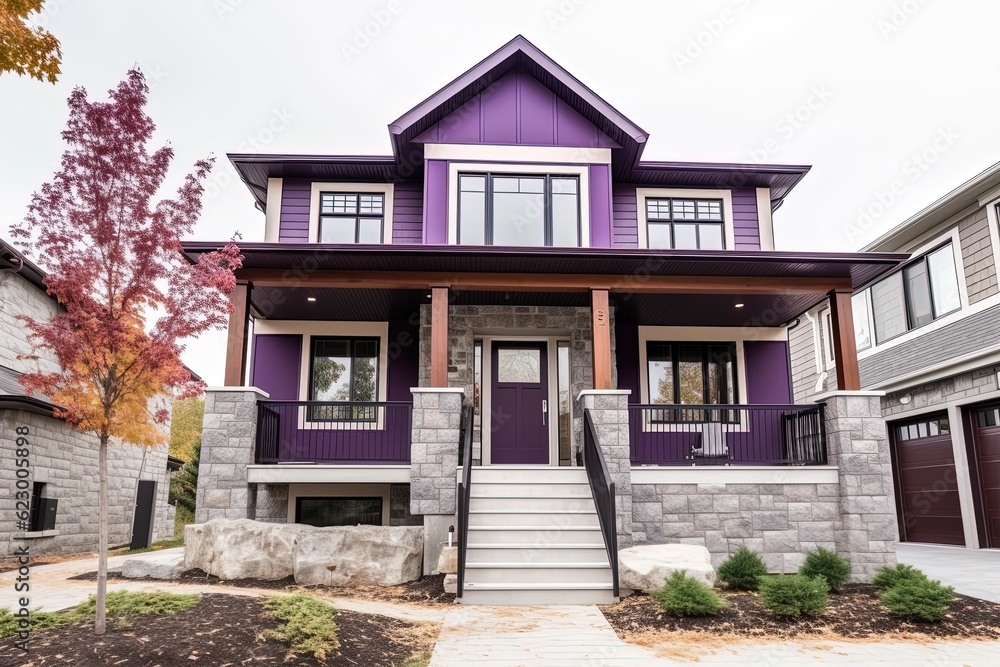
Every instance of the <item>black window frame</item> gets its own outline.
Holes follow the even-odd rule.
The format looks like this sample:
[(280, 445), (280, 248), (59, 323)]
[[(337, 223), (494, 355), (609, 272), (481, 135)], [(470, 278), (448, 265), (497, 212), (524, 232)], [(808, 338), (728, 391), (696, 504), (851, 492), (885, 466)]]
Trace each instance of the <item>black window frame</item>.
[[(544, 230), (544, 245), (530, 247), (583, 247), (582, 193), (582, 180), (579, 174), (562, 174), (557, 172), (542, 174), (534, 173), (478, 171), (458, 172), (456, 187), (458, 193), (456, 215), (456, 237), (458, 245), (462, 245), (462, 229), (461, 182), (463, 176), (485, 176), (484, 246), (493, 246), (494, 227), (493, 178), (544, 178), (543, 196), (544, 202), (543, 224)], [(577, 246), (553, 246), (552, 191), (552, 179), (574, 179), (577, 185), (576, 228)]]
[[(342, 402), (359, 403), (372, 403), (372, 407), (362, 406), (310, 406), (308, 413), (308, 422), (373, 422), (377, 419), (380, 387), (381, 338), (376, 336), (311, 336), (309, 350), (308, 401), (320, 400), (315, 398), (314, 371), (316, 356), (316, 347), (318, 343), (330, 341), (350, 341), (352, 366), (349, 381), (349, 399)], [(375, 343), (375, 384), (374, 391), (375, 401), (357, 401), (354, 396), (354, 361), (357, 355), (355, 347), (358, 342)]]
[(32, 481), (29, 520), (29, 532), (35, 532), (42, 531), (44, 526), (44, 516), (42, 513), (42, 501), (46, 499), (44, 494), (47, 483), (38, 481)]
[[(960, 296), (957, 307), (938, 314), (933, 285), (931, 278), (931, 268), (929, 262), (930, 256), (946, 248), (951, 248), (956, 285), (960, 290), (960, 281), (965, 278), (959, 274), (959, 266), (954, 254), (954, 245), (952, 240), (948, 240), (907, 263), (898, 270), (880, 279), (864, 290), (869, 292), (874, 286), (898, 276), (901, 280), (903, 297), (903, 308), (906, 330), (884, 339), (880, 337), (876, 322), (877, 318), (874, 309), (874, 300), (870, 294), (868, 299), (872, 304), (872, 314), (871, 323), (874, 345), (881, 345), (905, 334), (928, 325), (942, 318), (962, 310), (963, 306)], [(909, 281), (907, 275), (908, 269), (923, 264), (927, 290), (930, 301), (932, 317), (929, 321), (918, 325), (914, 324), (911, 306), (912, 302)]]
[[(726, 223), (725, 200), (721, 198), (646, 196), (643, 202), (643, 215), (646, 227), (646, 241), (647, 249), (663, 249), (661, 248), (652, 248), (649, 241), (650, 237), (650, 225), (669, 226), (670, 242), (670, 249), (677, 249), (674, 225), (679, 224), (695, 225), (696, 232), (697, 250), (701, 250), (701, 227), (710, 225), (721, 229), (722, 250), (727, 250), (726, 237)], [(720, 220), (702, 220), (698, 218), (698, 202), (710, 202), (719, 204)], [(674, 218), (674, 201), (695, 201), (695, 218)], [(649, 202), (660, 202), (665, 201), (669, 203), (669, 219), (658, 218), (651, 220), (649, 213)]]
[[(739, 371), (737, 342), (733, 341), (662, 341), (646, 340), (646, 366), (643, 370), (646, 376), (648, 400), (650, 405), (660, 405), (653, 402), (653, 391), (649, 370), (649, 362), (657, 360), (652, 353), (651, 347), (655, 345), (668, 346), (671, 352), (670, 359), (674, 381), (673, 392), (673, 403), (661, 405), (682, 406), (686, 404), (680, 403), (680, 358), (678, 351), (681, 346), (689, 347), (700, 346), (702, 355), (702, 399), (710, 397), (709, 384), (709, 367), (712, 347), (726, 347), (733, 366), (732, 393), (735, 402), (731, 405), (740, 405), (739, 386)], [(669, 410), (655, 411), (651, 420), (655, 423), (737, 423), (740, 419), (738, 410), (695, 410), (679, 407)], [(706, 401), (701, 405), (728, 405)]]
[[(360, 244), (360, 230), (362, 218), (368, 219), (379, 218), (381, 222), (380, 227), (379, 244), (385, 244), (386, 202), (386, 194), (382, 192), (344, 191), (321, 191), (318, 198), (317, 241), (321, 243), (324, 219), (328, 218), (341, 219), (354, 219), (354, 244)], [(322, 213), (323, 199), (326, 195), (337, 196), (355, 196), (355, 213)], [(381, 214), (377, 215), (365, 215), (361, 213), (361, 196), (378, 196), (382, 199)]]
[(372, 523), (360, 524), (355, 523), (347, 524), (329, 524), (323, 527), (336, 527), (362, 525), (374, 525), (383, 526), (384, 507), (385, 499), (381, 496), (296, 496), (295, 509), (295, 523), (301, 523), (302, 501), (315, 501), (319, 500), (330, 501), (378, 501), (379, 507), (378, 512), (379, 516), (379, 520), (377, 524)]

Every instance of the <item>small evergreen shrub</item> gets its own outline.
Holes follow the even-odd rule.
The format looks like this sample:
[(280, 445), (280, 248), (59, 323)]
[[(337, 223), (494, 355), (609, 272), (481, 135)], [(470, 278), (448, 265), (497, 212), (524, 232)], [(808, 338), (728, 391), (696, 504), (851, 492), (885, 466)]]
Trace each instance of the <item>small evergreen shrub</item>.
[(767, 575), (767, 569), (758, 554), (745, 547), (741, 547), (719, 566), (717, 573), (718, 578), (728, 587), (736, 590), (753, 591), (758, 590), (760, 577)]
[(675, 571), (662, 587), (651, 594), (667, 612), (679, 616), (699, 616), (714, 615), (727, 606), (726, 602), (711, 588), (702, 582), (687, 576), (684, 571)]
[(265, 599), (264, 606), (268, 614), (283, 622), (277, 629), (268, 630), (263, 633), (264, 638), (273, 638), (290, 646), (286, 660), (290, 660), (299, 654), (308, 654), (319, 660), (325, 660), (328, 652), (339, 649), (338, 630), (335, 620), (336, 609), (324, 602), (307, 594), (299, 593), (289, 596), (271, 596)]
[(764, 607), (780, 616), (797, 617), (801, 615), (817, 616), (825, 609), (829, 587), (825, 579), (819, 576), (813, 577), (799, 575), (786, 575), (768, 576), (760, 579), (760, 598)]
[(904, 580), (887, 589), (882, 595), (882, 601), (889, 610), (892, 615), (922, 621), (937, 622), (941, 620), (953, 600), (954, 589), (948, 586), (944, 586), (938, 581), (934, 580), (914, 578), (909, 580)]
[(816, 550), (807, 552), (806, 560), (800, 569), (798, 574), (810, 577), (823, 577), (832, 592), (837, 592), (841, 586), (848, 581), (850, 573), (850, 565), (848, 561), (832, 551), (820, 547)]
[(880, 568), (873, 579), (873, 584), (883, 589), (888, 589), (893, 587), (900, 583), (915, 581), (925, 581), (929, 578), (920, 570), (900, 563), (893, 566), (885, 566)]

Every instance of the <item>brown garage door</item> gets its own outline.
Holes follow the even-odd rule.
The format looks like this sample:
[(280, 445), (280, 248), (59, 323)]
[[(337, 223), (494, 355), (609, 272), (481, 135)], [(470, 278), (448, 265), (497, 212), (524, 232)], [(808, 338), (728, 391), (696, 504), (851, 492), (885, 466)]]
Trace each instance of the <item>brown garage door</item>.
[(973, 466), (978, 474), (979, 508), (981, 522), (985, 528), (986, 546), (990, 548), (1000, 547), (1000, 404), (973, 409), (974, 447)]
[(965, 541), (949, 422), (946, 413), (922, 417), (918, 420), (896, 423), (891, 426), (894, 443), (893, 453), (901, 536), (901, 541), (940, 544), (964, 545)]

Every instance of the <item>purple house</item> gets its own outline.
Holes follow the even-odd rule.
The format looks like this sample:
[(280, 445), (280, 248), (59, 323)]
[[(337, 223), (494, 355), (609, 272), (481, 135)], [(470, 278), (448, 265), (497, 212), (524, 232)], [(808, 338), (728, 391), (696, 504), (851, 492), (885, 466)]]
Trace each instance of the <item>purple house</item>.
[[(425, 572), (431, 572), (451, 526), (460, 545), (459, 593), (465, 602), (604, 601), (618, 596), (617, 549), (634, 545), (676, 542), (705, 545), (717, 562), (742, 545), (758, 550), (774, 572), (795, 569), (808, 548), (824, 546), (851, 556), (859, 579), (894, 558), (895, 523), (889, 457), (877, 393), (860, 393), (850, 294), (897, 266), (904, 256), (894, 254), (785, 252), (774, 249), (771, 214), (809, 170), (808, 166), (644, 161), (645, 132), (522, 37), (516, 38), (390, 124), (391, 156), (230, 154), (267, 222), (264, 241), (247, 243), (229, 331), (225, 386), (208, 392), (197, 520), (225, 517), (329, 525), (365, 523), (425, 526)], [(795, 404), (787, 327), (801, 314), (829, 298), (838, 391)], [(191, 259), (219, 244), (191, 242), (184, 245)]]

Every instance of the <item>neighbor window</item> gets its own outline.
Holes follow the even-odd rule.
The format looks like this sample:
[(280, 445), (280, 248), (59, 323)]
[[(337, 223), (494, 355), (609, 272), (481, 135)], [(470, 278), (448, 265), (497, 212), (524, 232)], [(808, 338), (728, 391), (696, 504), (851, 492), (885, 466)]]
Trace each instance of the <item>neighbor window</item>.
[(659, 198), (645, 198), (648, 249), (724, 249), (724, 230), (723, 201), (719, 199)]
[(852, 311), (855, 328), (856, 344), (857, 351), (865, 350), (871, 347), (872, 342), (871, 337), (871, 326), (869, 308), (870, 291), (866, 290), (852, 296)]
[[(649, 402), (653, 404), (737, 404), (736, 343), (671, 343), (649, 341), (647, 345), (647, 374)], [(687, 411), (678, 411), (677, 420), (700, 421), (706, 418), (699, 410), (697, 415)], [(720, 419), (718, 413), (714, 413), (713, 421)]]
[(921, 257), (915, 262), (872, 286), (871, 297), (877, 343), (881, 343), (910, 330), (920, 327), (961, 308), (957, 274), (951, 243)]
[[(378, 400), (379, 339), (372, 338), (313, 337), (310, 368), (310, 400), (337, 402), (374, 402)], [(373, 420), (376, 413), (376, 406), (313, 406), (310, 413), (312, 420)]]
[(367, 525), (382, 525), (382, 511), (383, 499), (379, 497), (361, 498), (339, 497), (297, 497), (296, 502), (296, 513), (295, 522), (317, 527)]
[(545, 246), (578, 247), (581, 239), (580, 179), (576, 176), (547, 175), (481, 174), (459, 173), (458, 243), (468, 245), (495, 245), (536, 247)]
[(319, 242), (341, 244), (382, 244), (384, 232), (384, 193), (357, 193), (321, 192), (319, 207)]

